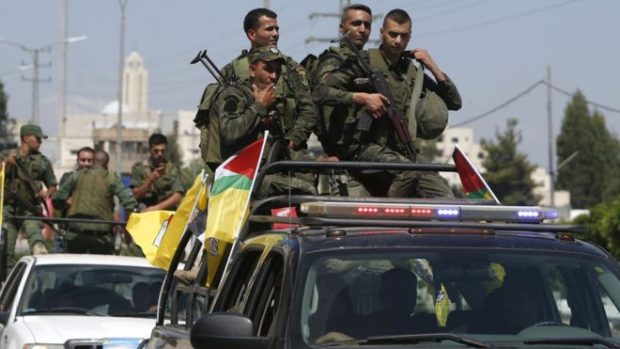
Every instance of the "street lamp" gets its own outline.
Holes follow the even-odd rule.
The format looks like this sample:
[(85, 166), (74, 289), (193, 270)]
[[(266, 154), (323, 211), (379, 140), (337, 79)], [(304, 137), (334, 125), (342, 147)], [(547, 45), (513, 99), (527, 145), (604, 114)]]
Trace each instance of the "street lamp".
[(120, 179), (122, 175), (122, 115), (122, 107), (123, 78), (124, 56), (125, 16), (125, 10), (128, 0), (118, 0), (121, 9), (119, 51), (119, 69), (118, 73), (119, 77), (118, 86), (118, 118), (116, 128), (117, 133), (116, 152), (116, 173)]
[(43, 51), (50, 51), (53, 46), (65, 43), (72, 43), (81, 41), (86, 39), (88, 37), (84, 35), (82, 36), (72, 37), (56, 42), (48, 44), (38, 48), (34, 48), (28, 47), (20, 43), (0, 38), (0, 42), (3, 43), (19, 47), (24, 51), (31, 55), (33, 72), (32, 79), (32, 108), (31, 121), (37, 125), (39, 121), (39, 95), (38, 84), (41, 80), (39, 78), (39, 53)]

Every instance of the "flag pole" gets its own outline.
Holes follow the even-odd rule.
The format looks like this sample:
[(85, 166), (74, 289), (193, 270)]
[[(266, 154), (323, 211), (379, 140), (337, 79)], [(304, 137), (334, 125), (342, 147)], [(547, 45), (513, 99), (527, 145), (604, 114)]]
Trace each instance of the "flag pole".
[[(248, 197), (245, 204), (244, 208), (241, 212), (239, 219), (239, 223), (236, 228), (236, 232), (234, 236), (232, 246), (226, 262), (220, 283), (220, 285), (223, 285), (227, 278), (231, 268), (235, 253), (238, 248), (240, 232), (243, 226), (243, 224), (245, 213), (249, 208), (251, 197), (256, 180), (256, 174), (251, 183)], [(265, 148), (269, 134), (268, 129), (264, 134), (263, 138), (263, 142), (256, 167), (256, 173), (259, 170)], [(214, 305), (219, 297), (221, 288), (219, 286), (218, 291), (215, 296), (212, 303)]]

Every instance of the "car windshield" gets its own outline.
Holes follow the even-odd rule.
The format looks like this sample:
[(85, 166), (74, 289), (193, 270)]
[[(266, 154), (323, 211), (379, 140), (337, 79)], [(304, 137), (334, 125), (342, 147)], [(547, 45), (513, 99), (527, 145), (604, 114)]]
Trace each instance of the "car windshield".
[(488, 341), (494, 340), (527, 342), (533, 338), (598, 338), (602, 341), (620, 339), (620, 282), (614, 268), (599, 259), (579, 254), (555, 253), (547, 251), (533, 252), (481, 249), (450, 249), (424, 253), (419, 250), (408, 252), (402, 248), (372, 253), (338, 251), (318, 253), (310, 258), (309, 267), (304, 275), (303, 301), (299, 309), (301, 334), (306, 344), (315, 345), (351, 341), (358, 343), (370, 343), (381, 338), (392, 340), (401, 334), (401, 340), (419, 341), (420, 334), (450, 333), (465, 338)]
[(68, 264), (66, 265), (45, 265), (35, 266), (27, 281), (23, 299), (18, 310), (18, 315), (68, 314), (143, 317), (155, 317), (158, 294), (166, 271), (153, 268), (122, 265), (82, 265)]

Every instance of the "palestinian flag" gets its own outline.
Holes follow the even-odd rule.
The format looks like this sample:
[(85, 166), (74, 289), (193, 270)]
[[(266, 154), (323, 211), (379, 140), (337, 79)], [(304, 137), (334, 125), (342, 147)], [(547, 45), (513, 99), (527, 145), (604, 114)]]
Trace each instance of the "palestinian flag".
[(494, 200), (497, 204), (501, 204), (488, 185), (463, 152), (458, 145), (456, 145), (452, 155), (455, 165), (466, 195), (469, 199), (488, 200)]
[(251, 144), (235, 155), (229, 158), (216, 169), (213, 183), (210, 190), (209, 196), (206, 238), (214, 238), (226, 242), (233, 242), (249, 212), (249, 198), (264, 147), (264, 140), (268, 138), (266, 134), (265, 137)]

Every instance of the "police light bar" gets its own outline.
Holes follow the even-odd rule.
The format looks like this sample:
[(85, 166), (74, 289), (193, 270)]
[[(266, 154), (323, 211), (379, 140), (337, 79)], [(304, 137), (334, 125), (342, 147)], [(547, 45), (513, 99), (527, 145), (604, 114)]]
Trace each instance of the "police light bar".
[(348, 202), (320, 202), (307, 202), (301, 204), (301, 212), (307, 215), (335, 218), (401, 219), (420, 220), (455, 221), (498, 221), (505, 222), (538, 223), (546, 220), (559, 218), (556, 210), (534, 206), (494, 206), (472, 205), (426, 204), (388, 203)]

